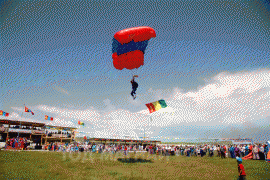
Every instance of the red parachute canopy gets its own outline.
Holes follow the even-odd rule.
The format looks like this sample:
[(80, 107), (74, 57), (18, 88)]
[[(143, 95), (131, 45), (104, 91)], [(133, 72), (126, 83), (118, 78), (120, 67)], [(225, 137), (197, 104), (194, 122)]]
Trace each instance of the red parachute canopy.
[(117, 69), (122, 70), (124, 68), (131, 70), (131, 69), (138, 68), (143, 65), (144, 65), (144, 56), (143, 52), (139, 50), (136, 50), (131, 52), (123, 54), (119, 56), (115, 53), (112, 55), (114, 67)]
[(156, 34), (154, 29), (150, 27), (144, 26), (140, 26), (142, 27), (135, 27), (122, 30), (116, 33), (114, 36), (115, 39), (122, 44), (131, 42), (133, 40), (135, 42), (143, 41), (148, 40), (154, 37), (156, 37)]
[(133, 69), (138, 68), (144, 64), (144, 53), (149, 40), (154, 37), (156, 37), (156, 34), (153, 28), (144, 26), (140, 27), (137, 27), (125, 29), (118, 32), (114, 35), (114, 37), (112, 46), (112, 53), (113, 63), (115, 68), (121, 70), (124, 68), (129, 69)]

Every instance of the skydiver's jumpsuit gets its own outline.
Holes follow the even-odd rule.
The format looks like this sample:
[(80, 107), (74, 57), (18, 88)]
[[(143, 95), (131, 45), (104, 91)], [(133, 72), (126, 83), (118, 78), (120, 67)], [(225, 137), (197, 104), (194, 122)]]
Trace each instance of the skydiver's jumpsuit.
[(136, 91), (138, 87), (138, 83), (134, 81), (136, 80), (133, 79), (130, 81), (132, 85), (132, 90), (131, 94), (134, 98), (134, 94), (136, 94)]

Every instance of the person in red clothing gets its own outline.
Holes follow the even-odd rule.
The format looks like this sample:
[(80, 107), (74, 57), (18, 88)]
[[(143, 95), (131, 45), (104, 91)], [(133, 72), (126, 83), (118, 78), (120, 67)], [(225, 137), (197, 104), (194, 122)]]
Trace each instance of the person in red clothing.
[(253, 146), (251, 144), (249, 147), (249, 153), (252, 152)]
[(149, 147), (149, 154), (152, 154), (152, 143)]
[(238, 157), (236, 157), (236, 159), (238, 163), (238, 170), (239, 176), (238, 180), (246, 180), (246, 174), (244, 168), (244, 166), (242, 164), (242, 159)]
[(127, 155), (127, 146), (125, 144), (124, 150), (124, 154)]

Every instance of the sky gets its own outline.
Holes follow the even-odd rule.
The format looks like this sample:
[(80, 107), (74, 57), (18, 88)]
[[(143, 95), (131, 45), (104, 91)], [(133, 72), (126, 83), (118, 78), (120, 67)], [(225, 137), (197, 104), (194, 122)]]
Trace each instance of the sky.
[[(14, 1), (1, 1), (0, 25), (0, 68), (1, 86), (0, 109), (11, 114), (7, 119), (44, 123), (51, 125), (74, 127), (79, 128), (77, 136), (112, 138), (122, 138), (128, 136), (137, 139), (144, 136), (150, 139), (165, 141), (183, 141), (201, 138), (251, 138), (259, 142), (269, 141), (270, 127), (270, 63), (270, 1), (206, 1), (192, 0), (175, 1), (123, 0), (115, 1), (107, 0), (85, 1), (49, 1), (31, 0)], [(150, 26), (156, 31), (157, 36), (149, 41), (146, 51), (143, 66), (133, 70), (116, 70), (112, 62), (112, 39), (115, 33), (123, 29), (139, 26)], [(157, 112), (150, 114), (145, 104), (156, 101), (164, 98), (168, 107)], [(133, 75), (139, 76), (136, 80), (139, 85), (137, 92), (137, 97), (134, 101), (130, 94), (132, 89), (130, 82)], [(24, 113), (24, 104), (36, 114)], [(55, 118), (53, 122), (44, 119), (45, 115)], [(77, 125), (78, 121), (85, 122), (85, 127)]]

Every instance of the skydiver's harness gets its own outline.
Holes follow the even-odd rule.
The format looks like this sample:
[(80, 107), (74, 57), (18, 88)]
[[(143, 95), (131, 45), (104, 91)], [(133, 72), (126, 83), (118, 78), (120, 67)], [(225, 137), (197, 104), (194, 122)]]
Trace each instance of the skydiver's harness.
[(138, 87), (138, 83), (133, 80), (131, 81), (132, 85), (132, 88), (135, 92)]

